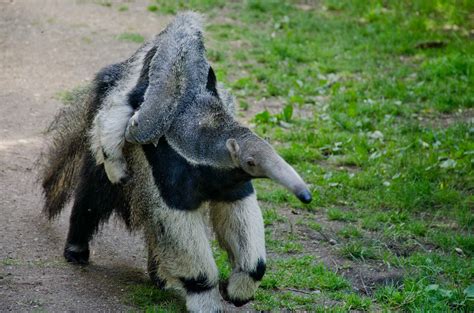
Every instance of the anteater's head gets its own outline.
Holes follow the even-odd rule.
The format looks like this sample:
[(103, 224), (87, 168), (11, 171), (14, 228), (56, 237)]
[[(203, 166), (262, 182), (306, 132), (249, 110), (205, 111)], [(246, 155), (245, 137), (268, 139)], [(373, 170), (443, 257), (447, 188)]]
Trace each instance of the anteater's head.
[(305, 183), (294, 169), (264, 140), (253, 134), (238, 138), (231, 138), (226, 141), (226, 146), (235, 165), (242, 169), (253, 177), (258, 178), (269, 178), (280, 184), (296, 195), (303, 203), (309, 203), (312, 199), (311, 193)]

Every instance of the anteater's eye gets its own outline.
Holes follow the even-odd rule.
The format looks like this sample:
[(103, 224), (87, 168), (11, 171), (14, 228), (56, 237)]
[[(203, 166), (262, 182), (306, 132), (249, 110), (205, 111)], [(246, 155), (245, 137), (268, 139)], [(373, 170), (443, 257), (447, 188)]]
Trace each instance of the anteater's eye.
[(248, 158), (246, 162), (248, 166), (252, 167), (256, 165), (254, 159), (252, 158)]

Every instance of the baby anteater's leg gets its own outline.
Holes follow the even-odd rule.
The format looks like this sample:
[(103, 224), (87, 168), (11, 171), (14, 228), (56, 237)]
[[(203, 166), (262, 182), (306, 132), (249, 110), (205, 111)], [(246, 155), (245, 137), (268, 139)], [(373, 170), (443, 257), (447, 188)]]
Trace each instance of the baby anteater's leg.
[(221, 299), (218, 288), (218, 270), (212, 255), (212, 251), (207, 237), (203, 214), (198, 211), (185, 211), (163, 208), (154, 216), (155, 221), (156, 237), (155, 245), (152, 249), (156, 260), (150, 264), (156, 267), (151, 269), (155, 271), (155, 277), (159, 277), (166, 287), (173, 287), (185, 291), (187, 309), (192, 312), (215, 312), (221, 310)]
[(225, 298), (238, 306), (242, 305), (251, 300), (265, 272), (266, 265), (265, 261), (266, 259), (263, 220), (261, 212), (257, 202), (255, 194), (251, 195), (241, 200), (233, 202), (214, 202), (210, 204), (212, 224), (220, 244), (228, 253), (233, 269), (228, 284), (224, 293)]
[(125, 131), (129, 120), (133, 113), (133, 109), (129, 106), (125, 104), (123, 105), (116, 105), (105, 107), (98, 113), (94, 121), (91, 133), (91, 150), (95, 157), (98, 165), (103, 163), (108, 179), (113, 183), (124, 183), (128, 177), (126, 161), (122, 151), (125, 141)]

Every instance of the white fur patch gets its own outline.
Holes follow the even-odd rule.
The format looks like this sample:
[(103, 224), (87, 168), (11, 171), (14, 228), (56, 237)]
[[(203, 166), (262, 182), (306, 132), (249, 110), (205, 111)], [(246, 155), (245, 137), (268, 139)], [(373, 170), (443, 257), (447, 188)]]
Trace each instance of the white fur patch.
[[(239, 201), (231, 202), (214, 202), (210, 203), (212, 223), (220, 244), (230, 251), (236, 267), (244, 271), (253, 271), (259, 259), (265, 260), (265, 246), (263, 220), (260, 208), (257, 201), (255, 192), (247, 197)], [(245, 241), (244, 245), (239, 244), (243, 241)]]
[(222, 303), (220, 299), (220, 295), (218, 290), (219, 289), (215, 288), (206, 292), (190, 294), (186, 296), (186, 302), (187, 310), (191, 312), (203, 312), (201, 313), (210, 312), (218, 312), (222, 311)]
[[(163, 278), (174, 277), (195, 278), (201, 274), (205, 276), (210, 283), (217, 285), (218, 281), (218, 272), (206, 232), (206, 227), (203, 214), (200, 210), (192, 211), (181, 211), (174, 209), (170, 209), (165, 206), (153, 211), (153, 218), (158, 225), (164, 225), (163, 230), (157, 233), (157, 246), (154, 250), (158, 257), (159, 262), (158, 273), (168, 276)], [(181, 288), (180, 282), (174, 287)]]
[(109, 180), (113, 183), (118, 183), (123, 178), (127, 177), (127, 165), (122, 152), (125, 141), (125, 131), (129, 120), (133, 114), (133, 109), (128, 102), (128, 95), (137, 84), (143, 65), (144, 58), (151, 46), (147, 43), (131, 58), (124, 76), (117, 84), (117, 85), (106, 94), (101, 107), (94, 119), (92, 127), (89, 133), (90, 139), (90, 149), (96, 160), (97, 164), (105, 163), (105, 169)]
[(82, 252), (88, 249), (87, 248), (87, 247), (76, 245), (74, 245), (68, 244), (66, 248), (68, 251), (73, 252)]
[(260, 208), (259, 208), (255, 192), (242, 200), (229, 203), (227, 202), (211, 202), (210, 205), (211, 220), (219, 242), (222, 247), (227, 251), (233, 268), (233, 272), (229, 280), (228, 291), (229, 296), (234, 299), (248, 299), (252, 297), (259, 284), (250, 277), (248, 273), (254, 271), (260, 258), (265, 262), (266, 258), (263, 220)]
[(114, 160), (112, 161), (108, 159), (107, 159), (105, 160), (104, 161), (104, 168), (107, 176), (109, 180), (113, 183), (118, 183), (124, 178), (128, 176), (127, 167), (125, 159), (119, 160)]
[(259, 282), (255, 282), (247, 273), (243, 272), (235, 272), (230, 276), (228, 285), (227, 290), (229, 296), (233, 299), (243, 300), (247, 300), (252, 298), (259, 285)]

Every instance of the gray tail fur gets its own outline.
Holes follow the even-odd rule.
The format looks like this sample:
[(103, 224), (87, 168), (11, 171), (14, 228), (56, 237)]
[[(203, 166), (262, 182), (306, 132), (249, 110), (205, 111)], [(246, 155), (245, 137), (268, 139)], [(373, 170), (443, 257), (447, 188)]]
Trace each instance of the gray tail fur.
[(59, 214), (70, 199), (73, 194), (76, 187), (84, 153), (87, 151), (88, 133), (87, 134), (88, 126), (90, 102), (93, 101), (92, 96), (91, 88), (84, 88), (73, 93), (72, 101), (58, 113), (53, 121), (47, 130), (50, 140), (48, 149), (41, 157), (39, 162), (41, 167), (39, 179), (41, 182), (45, 199), (43, 210), (50, 220)]

